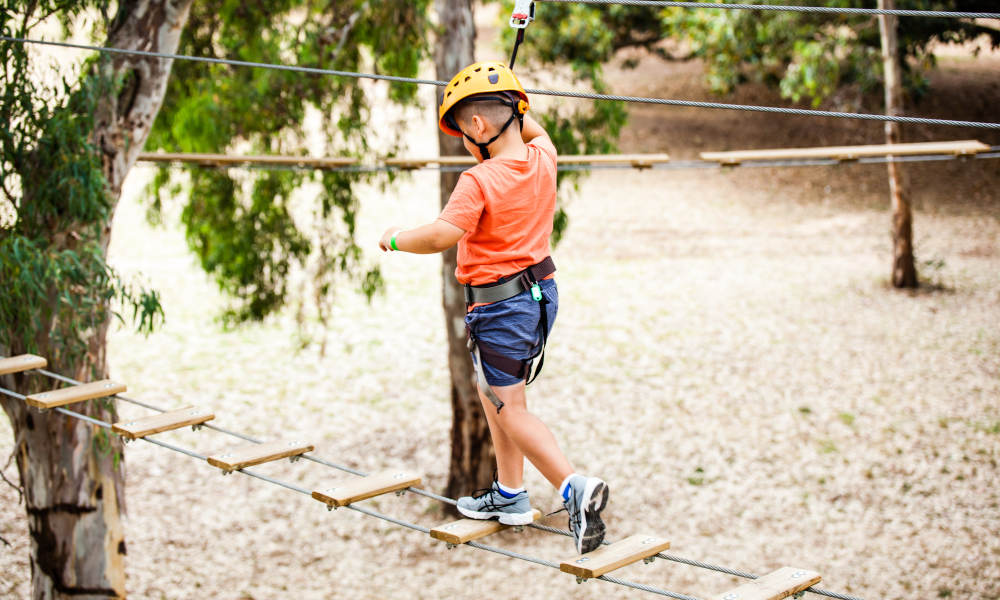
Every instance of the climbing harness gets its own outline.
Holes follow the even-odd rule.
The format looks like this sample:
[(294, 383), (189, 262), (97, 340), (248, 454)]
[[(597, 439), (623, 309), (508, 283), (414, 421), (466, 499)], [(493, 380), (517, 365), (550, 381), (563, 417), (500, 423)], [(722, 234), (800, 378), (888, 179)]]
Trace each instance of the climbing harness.
[(517, 29), (517, 32), (510, 62), (509, 68), (513, 70), (519, 45), (524, 41), (525, 30), (530, 22), (534, 19), (534, 2), (530, 0), (516, 0), (514, 9), (509, 22), (510, 27)]
[[(542, 370), (548, 330), (547, 306), (549, 302), (542, 293), (540, 282), (555, 272), (555, 265), (550, 256), (542, 261), (512, 276), (507, 277), (496, 283), (477, 286), (466, 284), (464, 288), (467, 307), (479, 303), (493, 303), (511, 298), (525, 291), (530, 291), (532, 299), (539, 305), (540, 315), (539, 323), (541, 340), (538, 352), (526, 359), (515, 359), (505, 355), (481, 340), (477, 339), (473, 330), (467, 326), (467, 345), (473, 356), (473, 363), (479, 388), (483, 393), (496, 407), (498, 415), (505, 404), (495, 394), (485, 378), (483, 363), (485, 358), (485, 363), (514, 377), (526, 379), (526, 384), (531, 384)], [(536, 358), (538, 364), (531, 370)]]
[[(439, 126), (444, 133), (456, 137), (465, 137), (479, 149), (484, 161), (491, 157), (488, 146), (499, 138), (515, 119), (523, 127), (523, 116), (529, 109), (527, 94), (509, 67), (498, 61), (473, 63), (457, 73), (446, 86), (439, 107)], [(452, 111), (461, 101), (478, 102), (493, 102), (500, 103), (511, 108), (512, 114), (495, 136), (485, 142), (479, 142), (461, 130)]]

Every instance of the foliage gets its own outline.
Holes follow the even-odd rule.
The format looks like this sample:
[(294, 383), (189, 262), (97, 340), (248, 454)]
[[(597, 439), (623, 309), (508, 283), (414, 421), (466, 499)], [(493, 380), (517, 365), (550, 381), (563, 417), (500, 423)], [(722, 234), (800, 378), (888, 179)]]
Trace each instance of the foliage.
[[(364, 266), (362, 253), (354, 238), (358, 205), (354, 190), (359, 183), (386, 175), (288, 170), (229, 171), (197, 168), (188, 171), (186, 202), (181, 212), (189, 246), (222, 288), (237, 300), (225, 316), (230, 323), (264, 318), (284, 305), (289, 297), (290, 276), (297, 268), (309, 270), (321, 320), (328, 309), (338, 271), (350, 274), (370, 296), (382, 280), (377, 268)], [(146, 148), (185, 152), (251, 153), (305, 155), (309, 152), (307, 120), (315, 118), (322, 136), (320, 152), (326, 155), (363, 156), (376, 151), (369, 145), (373, 116), (378, 87), (350, 78), (308, 75), (292, 72), (177, 61), (164, 101)], [(179, 53), (261, 62), (415, 76), (421, 60), (427, 55), (428, 1), (400, 2), (278, 0), (262, 4), (228, 0), (221, 3), (195, 3), (181, 41)], [(178, 173), (162, 169), (154, 181), (153, 217), (157, 215), (163, 200), (181, 190)], [(389, 84), (388, 99), (399, 104), (416, 103), (415, 86)], [(297, 205), (293, 196), (308, 185), (319, 190), (305, 208)]]
[[(558, 4), (541, 4), (529, 34), (544, 64), (568, 58), (578, 78), (599, 82), (599, 64), (608, 62), (619, 48), (642, 47), (669, 61), (699, 56), (706, 62), (706, 78), (713, 91), (726, 94), (742, 82), (759, 81), (779, 88), (783, 96), (796, 101), (807, 100), (816, 106), (847, 86), (854, 86), (861, 95), (881, 85), (880, 41), (877, 18), (867, 16), (771, 11), (723, 10)], [(900, 52), (905, 58), (906, 88), (917, 95), (927, 91), (926, 71), (935, 64), (929, 47), (933, 41), (964, 42), (986, 34), (995, 48), (1000, 44), (1000, 32), (962, 19), (901, 17), (899, 21)], [(995, 0), (910, 0), (901, 9), (989, 12), (997, 10)], [(872, 8), (872, 2), (863, 0), (828, 0), (809, 4), (848, 8)], [(668, 39), (678, 42), (690, 53), (674, 55), (663, 42)], [(761, 4), (795, 4), (786, 0), (760, 0)]]
[[(845, 85), (855, 85), (862, 94), (881, 85), (881, 58), (878, 20), (871, 16), (770, 11), (696, 10), (669, 8), (660, 14), (665, 35), (688, 41), (694, 55), (704, 58), (707, 65), (707, 78), (712, 90), (723, 93), (748, 80), (761, 81), (779, 87), (783, 96), (798, 101), (808, 98), (815, 107)], [(929, 48), (933, 40), (964, 42), (984, 33), (990, 36), (994, 45), (1000, 43), (1000, 33), (957, 19), (904, 17), (899, 20), (900, 53), (908, 59), (904, 63), (907, 88), (918, 94), (926, 91), (925, 70), (934, 63)], [(996, 9), (983, 0), (913, 0), (900, 8), (923, 10), (987, 11)], [(871, 3), (860, 0), (827, 0), (822, 6), (845, 8), (871, 8)], [(788, 4), (782, 0), (765, 0), (762, 4)]]
[[(126, 282), (106, 263), (104, 229), (113, 211), (98, 152), (89, 137), (94, 125), (94, 109), (101, 95), (114, 93), (116, 84), (97, 75), (98, 70), (85, 67), (78, 81), (63, 80), (58, 86), (41, 85), (42, 76), (25, 76), (37, 73), (23, 44), (0, 42), (0, 66), (3, 83), (0, 98), (0, 116), (5, 126), (0, 163), (0, 280), (5, 286), (0, 298), (0, 348), (39, 352), (42, 348), (54, 364), (75, 364), (85, 355), (88, 338), (112, 316), (124, 319), (109, 306), (116, 299), (143, 332), (150, 332), (163, 315), (156, 292)], [(0, 10), (0, 29), (7, 36), (29, 37), (33, 27), (57, 10), (68, 20), (99, 2), (33, 2), (27, 15), (19, 2), (6, 2)]]

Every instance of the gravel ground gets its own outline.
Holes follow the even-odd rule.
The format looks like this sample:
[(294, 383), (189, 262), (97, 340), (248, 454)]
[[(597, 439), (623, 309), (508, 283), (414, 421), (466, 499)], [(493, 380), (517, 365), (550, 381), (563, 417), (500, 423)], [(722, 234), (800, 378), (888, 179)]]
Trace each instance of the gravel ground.
[[(647, 532), (671, 538), (674, 554), (761, 573), (788, 563), (821, 571), (825, 588), (872, 598), (998, 598), (1000, 588), (997, 459), (1000, 454), (1000, 280), (1000, 221), (995, 214), (916, 214), (920, 255), (944, 261), (922, 271), (937, 287), (909, 294), (886, 287), (890, 251), (886, 211), (852, 206), (850, 201), (807, 202), (766, 185), (767, 173), (747, 170), (728, 173), (612, 171), (592, 174), (571, 202), (572, 228), (556, 252), (562, 305), (544, 375), (531, 389), (532, 406), (554, 431), (578, 469), (605, 477), (614, 493), (607, 514), (611, 538)], [(131, 396), (168, 408), (191, 402), (216, 409), (217, 424), (266, 438), (308, 437), (323, 457), (365, 470), (405, 465), (422, 470), (429, 490), (445, 483), (450, 422), (436, 258), (401, 255), (380, 257), (389, 285), (371, 305), (344, 289), (330, 328), (326, 355), (302, 344), (292, 317), (224, 333), (213, 320), (225, 302), (195, 266), (178, 231), (147, 228), (133, 199), (119, 209), (113, 253), (123, 271), (143, 271), (164, 294), (168, 324), (148, 340), (120, 330), (110, 337), (112, 374), (129, 384)], [(147, 443), (128, 447), (128, 586), (134, 598), (478, 597), (501, 588), (510, 597), (617, 598), (641, 594), (600, 581), (579, 586), (560, 572), (464, 547), (449, 551), (426, 536), (345, 510), (329, 513), (316, 501), (248, 477), (223, 477), (208, 465)], [(418, 174), (394, 197), (367, 192), (361, 235), (373, 241), (388, 217), (407, 224), (435, 216), (434, 174)], [(622, 577), (705, 598), (734, 584), (734, 578), (667, 561), (623, 568)], [(0, 553), (1, 595), (27, 595), (26, 530), (14, 492), (1, 486), (2, 536), (12, 544)], [(444, 520), (438, 503), (409, 494), (369, 500), (366, 505), (427, 527)], [(491, 540), (499, 546), (554, 561), (572, 555), (567, 539), (531, 530)], [(311, 489), (340, 477), (319, 464), (284, 461), (258, 470)], [(233, 445), (220, 433), (163, 433), (163, 439), (207, 454)], [(543, 511), (559, 506), (539, 474), (529, 468), (527, 483)], [(10, 435), (3, 422), (0, 452), (9, 452)], [(123, 404), (123, 416), (145, 414), (146, 410)]]
[[(612, 539), (644, 532), (669, 537), (675, 555), (762, 573), (789, 564), (821, 572), (822, 587), (867, 598), (1000, 598), (1000, 493), (996, 484), (1000, 451), (1000, 215), (995, 192), (1000, 161), (924, 165), (915, 172), (917, 252), (925, 288), (909, 294), (887, 286), (891, 252), (883, 166), (721, 172), (599, 171), (586, 178), (569, 201), (572, 226), (555, 254), (562, 302), (543, 376), (530, 390), (531, 407), (548, 423), (579, 470), (605, 477), (613, 493), (606, 517)], [(423, 471), (426, 489), (440, 490), (446, 481), (450, 419), (437, 257), (377, 256), (389, 284), (370, 305), (345, 287), (325, 333), (312, 320), (298, 325), (293, 310), (269, 322), (226, 333), (214, 320), (226, 302), (188, 254), (178, 229), (149, 229), (136, 198), (144, 171), (136, 170), (116, 218), (112, 256), (124, 273), (142, 272), (163, 294), (167, 325), (147, 340), (120, 329), (109, 338), (112, 376), (128, 383), (130, 396), (167, 408), (193, 403), (215, 409), (216, 424), (264, 438), (309, 438), (320, 456), (366, 471), (405, 465)], [(343, 509), (332, 513), (310, 498), (240, 475), (225, 477), (203, 462), (139, 441), (127, 447), (127, 588), (135, 598), (418, 598), (539, 597), (620, 598), (646, 595), (597, 580), (578, 587), (569, 574), (465, 547), (449, 550), (427, 536)], [(393, 194), (366, 190), (360, 232), (370, 251), (387, 221), (414, 225), (437, 215), (436, 175), (418, 172)], [(28, 596), (27, 531), (15, 491), (0, 484), (0, 597)], [(624, 567), (621, 577), (704, 598), (733, 586), (737, 579), (674, 562)], [(532, 530), (495, 536), (494, 545), (557, 562), (573, 554), (567, 539)], [(445, 520), (438, 502), (410, 494), (368, 500), (364, 505), (426, 527)], [(310, 462), (281, 462), (257, 470), (309, 489), (327, 486), (343, 475)], [(208, 454), (233, 446), (233, 439), (205, 430), (165, 433), (161, 439)], [(529, 467), (526, 480), (538, 509), (554, 511), (559, 503), (540, 475)], [(9, 424), (0, 419), (0, 458), (12, 449)], [(146, 410), (122, 404), (123, 417), (146, 414)], [(563, 514), (546, 522), (565, 527)]]

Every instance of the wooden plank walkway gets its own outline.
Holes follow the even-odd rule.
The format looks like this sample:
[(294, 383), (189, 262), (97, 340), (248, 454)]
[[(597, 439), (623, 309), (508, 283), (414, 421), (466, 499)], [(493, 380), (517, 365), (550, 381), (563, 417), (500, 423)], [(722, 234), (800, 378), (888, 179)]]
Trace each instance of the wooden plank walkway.
[(723, 152), (702, 152), (700, 155), (703, 160), (718, 162), (725, 165), (737, 165), (743, 162), (756, 161), (806, 159), (822, 159), (853, 160), (866, 157), (929, 155), (938, 154), (947, 154), (959, 156), (972, 155), (990, 150), (990, 146), (976, 140), (894, 144), (820, 147), (810, 148), (789, 148), (729, 151)]
[(210, 411), (192, 406), (187, 406), (180, 409), (152, 415), (126, 422), (119, 422), (112, 425), (112, 430), (122, 436), (132, 440), (138, 439), (150, 435), (176, 429), (190, 425), (195, 426), (215, 418), (214, 414)]
[(252, 444), (241, 446), (227, 452), (207, 457), (207, 462), (223, 470), (224, 474), (243, 468), (288, 457), (294, 457), (313, 450), (314, 446), (308, 443), (299, 441), (276, 441), (262, 444)]
[[(447, 523), (431, 529), (430, 536), (436, 539), (455, 545), (482, 538), (512, 527), (517, 527), (502, 524), (498, 521), (492, 519), (488, 520), (470, 519), (466, 518)], [(533, 521), (537, 521), (541, 516), (541, 511), (533, 509), (532, 513)]]
[(26, 402), (30, 405), (42, 409), (48, 409), (75, 403), (112, 396), (127, 391), (126, 385), (110, 380), (102, 380), (26, 396)]
[(24, 354), (2, 359), (0, 359), (0, 375), (8, 374), (43, 368), (47, 367), (47, 360), (42, 357), (30, 354)]
[(408, 487), (421, 485), (421, 475), (412, 472), (397, 470), (389, 470), (363, 477), (359, 477), (341, 482), (328, 488), (311, 492), (313, 498), (327, 504), (330, 509), (349, 505), (358, 501), (395, 491), (401, 491)]
[(633, 535), (610, 545), (602, 546), (594, 551), (575, 558), (562, 561), (560, 565), (561, 571), (575, 575), (580, 579), (594, 578), (640, 560), (651, 560), (654, 555), (670, 547), (670, 543), (665, 539), (647, 535)]
[(738, 587), (713, 597), (713, 600), (781, 600), (804, 590), (820, 582), (822, 577), (816, 572), (790, 567), (784, 567), (773, 572), (743, 584)]

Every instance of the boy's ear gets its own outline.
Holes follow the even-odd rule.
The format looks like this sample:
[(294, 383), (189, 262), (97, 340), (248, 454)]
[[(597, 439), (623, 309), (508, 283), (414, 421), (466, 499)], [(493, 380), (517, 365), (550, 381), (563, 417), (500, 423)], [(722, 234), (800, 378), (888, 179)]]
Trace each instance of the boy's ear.
[(487, 124), (485, 119), (481, 116), (475, 113), (472, 117), (472, 128), (477, 136), (482, 135), (486, 132), (487, 128)]

